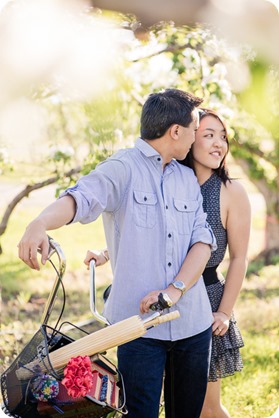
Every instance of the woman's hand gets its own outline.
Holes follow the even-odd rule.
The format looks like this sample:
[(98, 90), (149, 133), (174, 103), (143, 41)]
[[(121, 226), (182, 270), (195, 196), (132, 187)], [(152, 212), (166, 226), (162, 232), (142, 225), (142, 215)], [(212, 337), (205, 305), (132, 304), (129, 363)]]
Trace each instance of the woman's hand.
[(109, 259), (108, 253), (106, 249), (101, 251), (95, 250), (88, 250), (86, 256), (84, 260), (84, 262), (88, 267), (89, 270), (89, 265), (91, 260), (94, 259), (96, 267), (99, 266), (104, 265)]
[(218, 311), (217, 312), (213, 312), (213, 317), (214, 319), (212, 327), (213, 331), (213, 334), (217, 336), (223, 336), (227, 331), (229, 327), (229, 319), (228, 315), (222, 312)]

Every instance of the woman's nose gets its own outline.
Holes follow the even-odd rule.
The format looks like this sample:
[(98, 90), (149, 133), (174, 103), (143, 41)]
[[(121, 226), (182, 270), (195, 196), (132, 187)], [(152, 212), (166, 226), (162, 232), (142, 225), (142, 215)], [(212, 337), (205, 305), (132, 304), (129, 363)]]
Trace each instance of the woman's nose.
[(217, 137), (215, 137), (214, 140), (214, 145), (219, 146), (217, 147), (221, 147), (223, 143), (222, 139)]

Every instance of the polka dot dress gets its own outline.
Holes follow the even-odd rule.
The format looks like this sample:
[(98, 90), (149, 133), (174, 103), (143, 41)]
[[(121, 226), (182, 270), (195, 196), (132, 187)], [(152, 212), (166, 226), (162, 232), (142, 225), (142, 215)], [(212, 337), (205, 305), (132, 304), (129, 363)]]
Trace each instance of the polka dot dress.
[[(237, 371), (241, 371), (243, 364), (240, 354), (239, 349), (244, 346), (242, 337), (233, 314), (231, 315), (229, 328), (225, 335), (220, 337), (213, 335), (212, 342), (212, 351), (209, 376), (209, 381), (215, 381), (219, 379), (233, 374)], [(203, 196), (203, 204), (204, 210), (207, 214), (207, 220), (211, 227), (216, 237), (218, 247), (216, 251), (212, 253), (211, 257), (206, 267), (208, 268), (217, 267), (223, 259), (226, 251), (227, 243), (227, 233), (221, 222), (220, 207), (220, 194), (222, 181), (215, 172), (201, 187), (201, 191)], [(207, 291), (213, 312), (217, 311), (221, 301), (224, 290), (225, 280), (218, 271), (218, 279), (216, 283), (210, 284), (205, 281)]]

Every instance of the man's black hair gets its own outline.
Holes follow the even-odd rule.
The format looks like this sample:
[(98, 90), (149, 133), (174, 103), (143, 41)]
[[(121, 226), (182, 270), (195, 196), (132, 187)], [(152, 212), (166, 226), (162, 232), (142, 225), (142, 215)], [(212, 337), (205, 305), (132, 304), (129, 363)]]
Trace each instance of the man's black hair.
[(193, 96), (192, 94), (176, 89), (167, 89), (166, 91), (150, 94), (143, 107), (141, 117), (141, 127), (140, 132), (141, 138), (150, 140), (159, 138), (163, 136), (171, 125), (176, 124), (186, 127), (192, 122), (192, 111), (202, 103), (203, 99)]

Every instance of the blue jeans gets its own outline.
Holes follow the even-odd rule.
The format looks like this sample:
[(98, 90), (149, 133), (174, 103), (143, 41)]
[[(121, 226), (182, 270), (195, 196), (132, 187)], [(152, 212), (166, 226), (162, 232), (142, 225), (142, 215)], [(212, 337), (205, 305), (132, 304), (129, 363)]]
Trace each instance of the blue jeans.
[(197, 335), (179, 341), (167, 341), (145, 338), (140, 338), (118, 347), (118, 367), (123, 376), (127, 400), (128, 418), (158, 418), (161, 393), (164, 373), (165, 373), (165, 398), (166, 418), (199, 418), (205, 396), (211, 349), (211, 340), (212, 332), (211, 328)]

